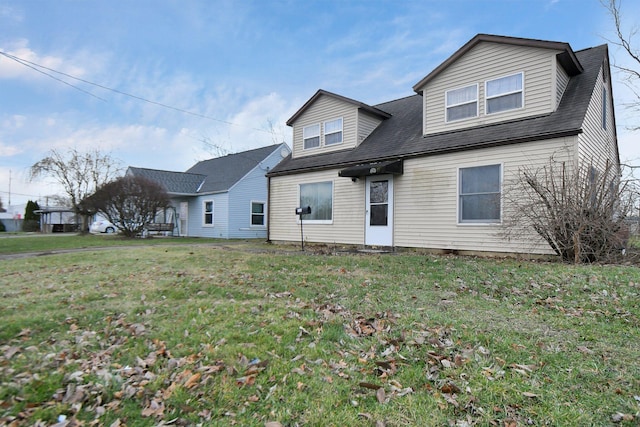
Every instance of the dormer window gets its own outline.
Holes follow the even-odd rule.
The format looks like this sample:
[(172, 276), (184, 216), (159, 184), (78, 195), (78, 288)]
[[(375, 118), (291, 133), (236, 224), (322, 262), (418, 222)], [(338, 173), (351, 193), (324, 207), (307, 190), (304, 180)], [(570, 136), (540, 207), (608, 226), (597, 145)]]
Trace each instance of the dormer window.
[(338, 144), (343, 142), (343, 119), (339, 118), (331, 121), (324, 122), (324, 126), (325, 136), (324, 134), (325, 145), (329, 145)]
[(450, 90), (445, 93), (446, 102), (446, 121), (450, 122), (479, 116), (478, 115), (478, 85), (474, 84), (466, 87)]
[(303, 128), (304, 149), (316, 148), (320, 147), (320, 124), (315, 124), (313, 125), (307, 126)]
[(523, 73), (518, 73), (512, 75), (492, 80), (486, 81), (486, 114), (491, 114), (514, 109), (522, 108), (523, 104)]

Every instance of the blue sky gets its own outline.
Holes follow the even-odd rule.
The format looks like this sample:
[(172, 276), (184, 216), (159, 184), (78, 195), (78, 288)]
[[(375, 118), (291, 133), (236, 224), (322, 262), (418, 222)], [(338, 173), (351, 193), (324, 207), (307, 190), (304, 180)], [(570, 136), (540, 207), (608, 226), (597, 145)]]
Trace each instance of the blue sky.
[[(123, 165), (181, 171), (204, 159), (284, 141), (291, 143), (291, 130), (284, 122), (320, 88), (372, 105), (412, 94), (412, 86), (476, 34), (485, 33), (568, 42), (576, 50), (599, 45), (614, 37), (612, 20), (598, 0), (254, 0), (0, 0), (0, 51), (65, 74), (40, 69), (66, 84), (0, 55), (0, 197), (6, 207), (11, 173), (11, 204), (44, 199), (61, 191), (49, 181), (28, 182), (28, 167), (45, 156), (50, 149), (98, 149), (120, 160)], [(627, 126), (640, 125), (640, 120), (622, 105), (635, 99), (621, 82), (621, 76), (614, 72), (614, 88), (621, 160), (640, 164), (639, 134), (628, 131)], [(624, 25), (640, 25), (640, 5), (630, 0), (622, 0)], [(611, 62), (625, 64), (625, 55), (610, 44)]]

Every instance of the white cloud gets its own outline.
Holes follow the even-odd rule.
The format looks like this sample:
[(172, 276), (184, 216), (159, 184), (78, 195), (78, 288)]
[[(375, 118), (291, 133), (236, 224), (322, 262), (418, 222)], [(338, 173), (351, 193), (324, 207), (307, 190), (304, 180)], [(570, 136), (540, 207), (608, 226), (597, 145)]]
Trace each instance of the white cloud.
[(24, 16), (23, 12), (17, 9), (7, 5), (3, 4), (4, 5), (0, 5), (0, 18), (6, 18), (13, 22), (21, 22), (24, 20)]
[[(30, 48), (27, 39), (21, 39), (13, 42), (6, 46), (0, 46), (0, 50), (10, 55), (29, 62), (77, 77), (81, 77), (85, 75), (85, 68), (74, 65), (68, 58), (52, 55), (43, 55), (39, 54)], [(24, 79), (44, 78), (44, 75), (15, 60), (9, 58), (0, 54), (0, 78), (9, 79), (19, 78)], [(47, 73), (52, 72), (38, 68)]]
[(22, 150), (16, 146), (14, 145), (10, 145), (0, 142), (0, 157), (9, 157), (14, 156), (22, 152)]

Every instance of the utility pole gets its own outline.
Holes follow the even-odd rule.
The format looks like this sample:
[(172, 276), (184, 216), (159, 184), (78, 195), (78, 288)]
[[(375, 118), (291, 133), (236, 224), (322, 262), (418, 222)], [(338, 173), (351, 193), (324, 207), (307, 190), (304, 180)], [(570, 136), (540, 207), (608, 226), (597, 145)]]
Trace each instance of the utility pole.
[(12, 175), (12, 171), (10, 168), (9, 173), (9, 181), (8, 198), (8, 207), (11, 207), (11, 187)]

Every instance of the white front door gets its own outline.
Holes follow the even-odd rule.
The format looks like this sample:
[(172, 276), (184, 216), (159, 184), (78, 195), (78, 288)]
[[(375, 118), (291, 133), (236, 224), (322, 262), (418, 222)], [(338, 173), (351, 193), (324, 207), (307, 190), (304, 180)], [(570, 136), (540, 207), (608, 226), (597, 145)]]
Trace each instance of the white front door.
[(365, 245), (389, 246), (393, 246), (393, 175), (382, 175), (380, 176), (370, 176), (366, 178), (366, 212)]
[(180, 202), (179, 223), (179, 236), (188, 236), (188, 202)]

